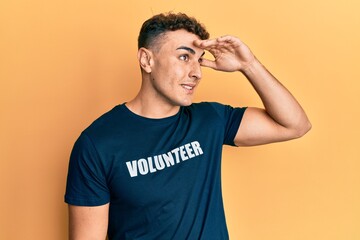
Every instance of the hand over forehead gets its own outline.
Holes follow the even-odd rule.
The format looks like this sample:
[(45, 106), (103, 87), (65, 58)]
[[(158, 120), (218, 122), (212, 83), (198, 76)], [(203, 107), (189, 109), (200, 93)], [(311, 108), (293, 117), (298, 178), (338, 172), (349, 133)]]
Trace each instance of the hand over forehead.
[(241, 40), (233, 36), (229, 35), (225, 35), (217, 38), (205, 40), (201, 40), (199, 39), (194, 41), (194, 45), (200, 48), (211, 52), (211, 50), (219, 48), (226, 48), (224, 49), (230, 48), (234, 48), (238, 47), (242, 44), (243, 44)]
[(243, 69), (247, 65), (254, 59), (254, 55), (253, 55), (248, 47), (238, 38), (234, 36), (229, 35), (225, 35), (217, 38), (206, 40), (195, 40), (194, 43), (195, 46), (200, 48), (209, 52), (216, 58), (212, 62), (212, 60), (203, 59), (202, 66), (210, 67), (217, 70), (226, 71), (234, 71)]

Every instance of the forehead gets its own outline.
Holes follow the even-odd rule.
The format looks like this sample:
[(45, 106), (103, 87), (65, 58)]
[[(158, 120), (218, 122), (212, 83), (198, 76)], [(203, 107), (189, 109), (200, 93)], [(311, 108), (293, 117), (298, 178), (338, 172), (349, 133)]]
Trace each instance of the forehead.
[(185, 46), (193, 48), (194, 50), (198, 52), (202, 52), (203, 50), (195, 46), (193, 42), (198, 39), (200, 39), (198, 36), (185, 30), (181, 29), (182, 30), (170, 31), (166, 32), (162, 40), (161, 41), (161, 49), (168, 50), (175, 50), (179, 47), (181, 46)]

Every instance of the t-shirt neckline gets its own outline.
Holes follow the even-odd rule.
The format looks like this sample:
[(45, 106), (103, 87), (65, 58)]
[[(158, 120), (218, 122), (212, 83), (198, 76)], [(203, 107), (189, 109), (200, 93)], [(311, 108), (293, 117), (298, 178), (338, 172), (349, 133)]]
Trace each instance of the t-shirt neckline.
[(178, 118), (178, 117), (181, 113), (183, 109), (183, 108), (181, 105), (178, 112), (174, 115), (168, 117), (160, 118), (148, 118), (137, 114), (132, 111), (126, 106), (126, 102), (123, 103), (118, 106), (120, 109), (124, 110), (127, 115), (135, 120), (138, 120), (146, 122), (157, 123), (164, 123), (171, 122)]

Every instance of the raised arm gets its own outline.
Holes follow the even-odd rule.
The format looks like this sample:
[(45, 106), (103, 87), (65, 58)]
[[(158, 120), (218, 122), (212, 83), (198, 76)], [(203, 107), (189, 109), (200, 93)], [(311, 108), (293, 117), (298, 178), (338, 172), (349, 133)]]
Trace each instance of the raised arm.
[(234, 141), (237, 146), (251, 146), (289, 140), (303, 136), (306, 132), (310, 130), (311, 125), (304, 111), (298, 102), (286, 88), (259, 62), (247, 46), (238, 38), (231, 36), (224, 36), (216, 39), (206, 40), (198, 40), (194, 42), (195, 45), (208, 51), (214, 56), (214, 60), (203, 59), (201, 65), (212, 68), (216, 70), (230, 72), (239, 71), (243, 73), (257, 92), (263, 103), (264, 109), (250, 107), (246, 110), (241, 124)]
[(109, 204), (93, 207), (89, 207), (77, 206), (69, 205), (69, 240), (104, 240), (106, 239), (108, 224), (108, 218)]

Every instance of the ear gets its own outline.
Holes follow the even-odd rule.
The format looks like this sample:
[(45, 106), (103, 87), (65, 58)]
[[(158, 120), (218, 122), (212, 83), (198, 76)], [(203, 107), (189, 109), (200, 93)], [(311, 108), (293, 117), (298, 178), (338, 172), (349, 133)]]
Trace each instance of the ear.
[(151, 68), (153, 60), (152, 57), (152, 52), (149, 50), (145, 48), (140, 48), (137, 55), (139, 62), (140, 66), (145, 72), (150, 73), (151, 73), (152, 69)]

